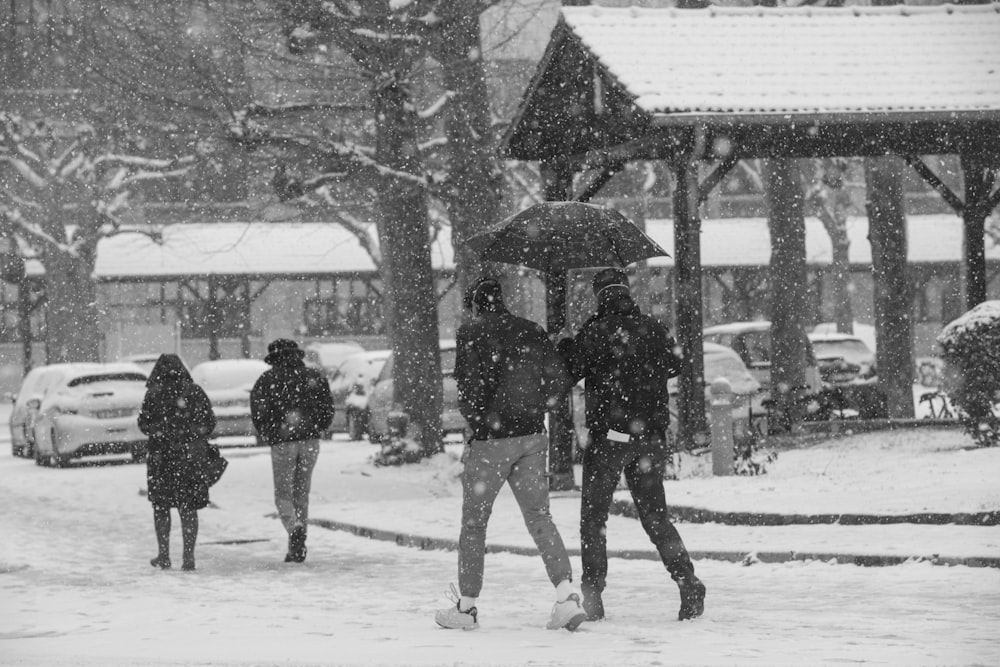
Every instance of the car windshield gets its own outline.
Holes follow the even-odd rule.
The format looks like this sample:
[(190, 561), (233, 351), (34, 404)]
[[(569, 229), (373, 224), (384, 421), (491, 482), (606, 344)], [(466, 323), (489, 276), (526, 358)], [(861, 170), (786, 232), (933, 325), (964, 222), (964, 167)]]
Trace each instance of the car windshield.
[(841, 358), (852, 364), (859, 365), (870, 364), (874, 355), (864, 342), (859, 340), (818, 341), (813, 340), (812, 346), (817, 359)]
[(81, 376), (70, 380), (67, 384), (68, 387), (72, 387), (108, 381), (144, 382), (148, 379), (140, 373), (119, 372), (117, 373), (109, 373)]

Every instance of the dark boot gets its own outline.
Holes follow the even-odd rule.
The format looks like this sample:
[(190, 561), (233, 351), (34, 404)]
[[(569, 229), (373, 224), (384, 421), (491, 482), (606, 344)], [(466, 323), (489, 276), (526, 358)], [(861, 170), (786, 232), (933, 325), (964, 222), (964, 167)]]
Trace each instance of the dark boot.
[(678, 616), (678, 620), (683, 621), (701, 616), (704, 610), (704, 600), (706, 593), (706, 587), (693, 573), (688, 576), (676, 579), (679, 588), (681, 604)]
[(305, 526), (297, 526), (289, 533), (289, 542), (288, 551), (285, 558), (285, 562), (293, 562), (300, 563), (305, 561), (307, 551), (305, 543), (306, 541), (306, 530)]
[(183, 559), (182, 570), (189, 571), (195, 570), (195, 548), (199, 526), (197, 511), (188, 509), (181, 509), (179, 513), (181, 519), (183, 543)]
[(171, 516), (169, 507), (162, 507), (154, 506), (154, 527), (157, 540), (158, 550), (158, 555), (150, 561), (151, 566), (163, 569), (171, 569), (171, 561), (169, 555), (169, 542), (171, 527)]
[(171, 562), (169, 557), (167, 556), (158, 555), (158, 556), (150, 560), (150, 564), (154, 567), (157, 567), (161, 569), (171, 569)]
[(603, 620), (605, 615), (601, 593), (593, 585), (583, 582), (581, 585), (581, 591), (583, 595), (583, 609), (586, 614), (586, 621), (594, 621)]

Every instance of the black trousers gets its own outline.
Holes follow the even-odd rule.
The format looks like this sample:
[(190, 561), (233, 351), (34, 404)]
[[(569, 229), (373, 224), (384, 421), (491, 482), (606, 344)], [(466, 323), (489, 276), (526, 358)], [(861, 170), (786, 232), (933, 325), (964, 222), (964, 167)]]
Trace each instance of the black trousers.
[(694, 568), (685, 546), (667, 513), (661, 465), (666, 461), (667, 453), (665, 440), (660, 436), (649, 437), (632, 436), (629, 442), (609, 441), (603, 434), (591, 431), (591, 445), (584, 452), (581, 518), (581, 536), (582, 584), (600, 593), (605, 589), (607, 570), (607, 549), (606, 526), (613, 495), (623, 472), (643, 527), (657, 550), (664, 564), (674, 581), (694, 575)]

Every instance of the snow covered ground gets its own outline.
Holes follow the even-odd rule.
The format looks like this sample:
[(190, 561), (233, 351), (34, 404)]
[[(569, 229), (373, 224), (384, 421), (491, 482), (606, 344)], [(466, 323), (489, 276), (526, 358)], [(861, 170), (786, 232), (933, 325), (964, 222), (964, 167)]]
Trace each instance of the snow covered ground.
[[(447, 631), (434, 626), (433, 611), (449, 604), (443, 593), (456, 577), (456, 554), (446, 550), (423, 550), (313, 526), (307, 562), (300, 565), (282, 563), (286, 539), (273, 511), (268, 451), (254, 447), (223, 450), (232, 465), (212, 492), (213, 506), (202, 511), (197, 572), (158, 571), (147, 564), (155, 551), (151, 511), (144, 496), (145, 466), (130, 464), (49, 469), (10, 456), (6, 441), (0, 445), (0, 665), (647, 665), (747, 665), (860, 663), (890, 665), (1000, 665), (1000, 569), (914, 562), (888, 567), (861, 567), (824, 560), (743, 564), (702, 558), (695, 565), (709, 589), (704, 618), (677, 623), (678, 596), (635, 519), (611, 517), (609, 547), (634, 550), (634, 559), (611, 559), (605, 622), (584, 624), (576, 633), (544, 630), (553, 595), (538, 556), (489, 553), (477, 632)], [(957, 429), (918, 430), (859, 435), (782, 453), (764, 477), (704, 477), (704, 461), (684, 460), (679, 481), (666, 483), (670, 503), (731, 511), (891, 513), (1000, 511), (1000, 449), (974, 449)], [(427, 463), (399, 468), (376, 468), (369, 461), (376, 447), (338, 437), (323, 444), (313, 486), (312, 518), (429, 538), (442, 545), (457, 538), (460, 502), (458, 444)], [(789, 526), (756, 528), (710, 524), (678, 524), (691, 551), (781, 551), (931, 556), (1000, 557), (1000, 526)], [(531, 544), (509, 492), (497, 504), (488, 534), (490, 544), (527, 547)], [(554, 494), (552, 511), (569, 549), (578, 549), (578, 494)], [(179, 561), (179, 522), (175, 521), (173, 550)]]

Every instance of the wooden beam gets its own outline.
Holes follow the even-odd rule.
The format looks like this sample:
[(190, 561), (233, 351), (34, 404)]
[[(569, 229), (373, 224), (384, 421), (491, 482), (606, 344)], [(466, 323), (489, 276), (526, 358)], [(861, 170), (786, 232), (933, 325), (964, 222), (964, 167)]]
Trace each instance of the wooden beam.
[(579, 194), (573, 196), (573, 200), (580, 202), (589, 202), (603, 187), (607, 182), (623, 169), (626, 163), (625, 160), (604, 166), (601, 170), (582, 190)]
[(987, 199), (986, 203), (987, 211), (991, 212), (1000, 205), (1000, 188), (999, 188), (991, 194)]
[(916, 155), (903, 155), (902, 157), (932, 188), (936, 190), (947, 203), (960, 215), (961, 215), (965, 207), (963, 200), (957, 195), (935, 174), (931, 168)]
[(714, 188), (718, 186), (725, 177), (732, 169), (740, 159), (737, 150), (732, 150), (699, 185), (697, 199), (699, 205), (705, 202)]
[(681, 147), (680, 139), (672, 134), (661, 132), (653, 132), (629, 142), (565, 157), (560, 159), (573, 172), (602, 168), (641, 159), (670, 159)]

